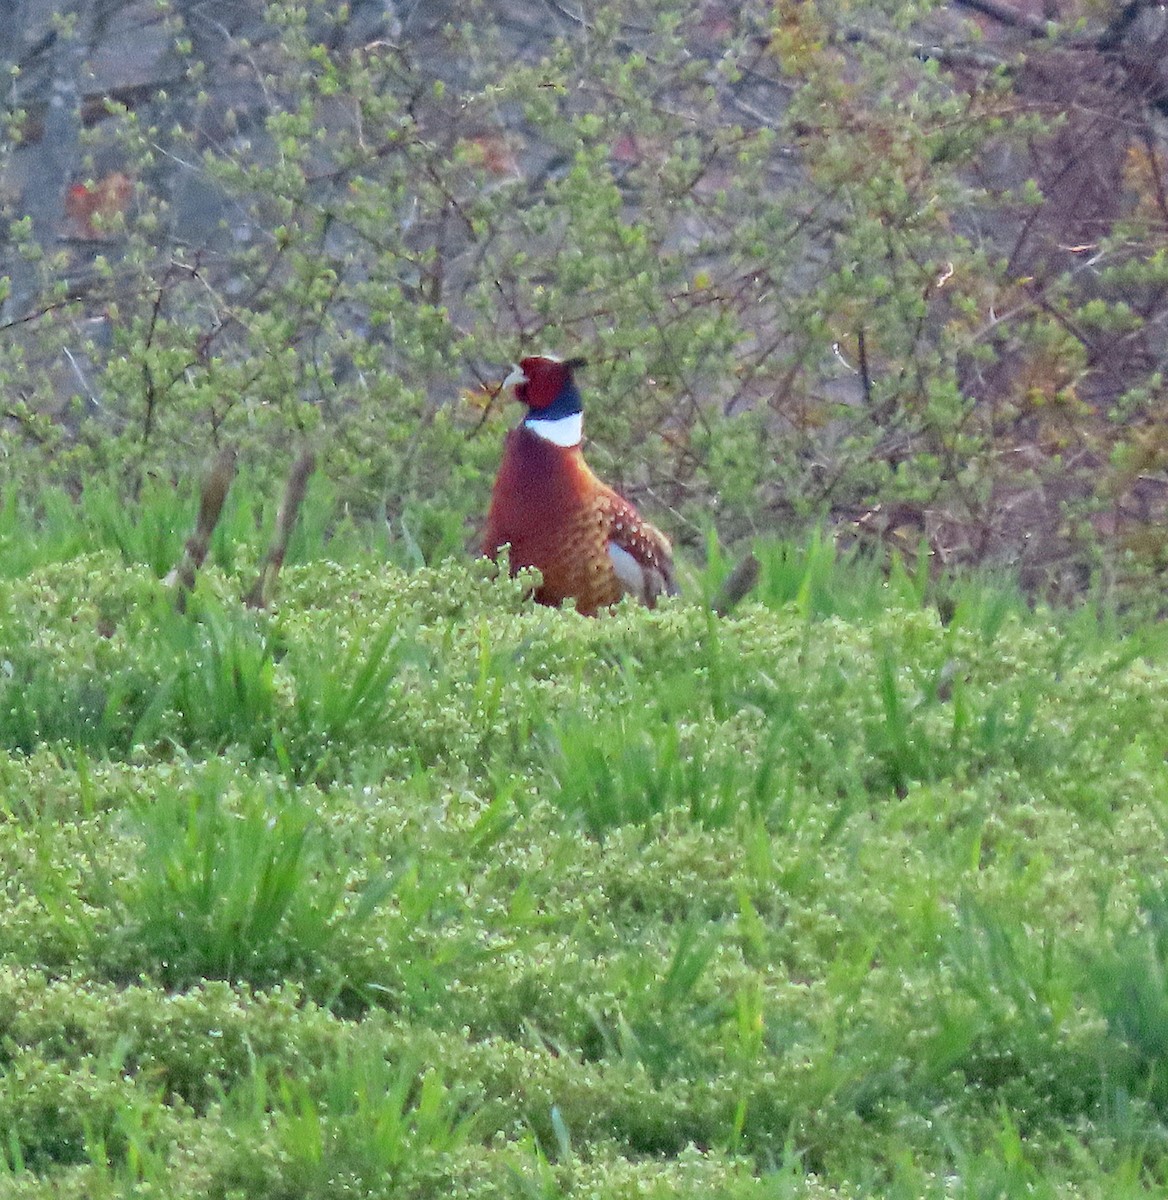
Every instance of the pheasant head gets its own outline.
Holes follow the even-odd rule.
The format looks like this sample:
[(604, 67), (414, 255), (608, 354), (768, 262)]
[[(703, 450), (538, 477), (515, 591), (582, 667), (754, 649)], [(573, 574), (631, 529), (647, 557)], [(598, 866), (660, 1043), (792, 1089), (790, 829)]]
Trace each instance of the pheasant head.
[(503, 387), (513, 386), (516, 398), (529, 409), (524, 424), (539, 436), (565, 447), (579, 444), (582, 439), (582, 400), (573, 375), (575, 370), (587, 364), (583, 358), (561, 359), (546, 355), (524, 357), (503, 382)]

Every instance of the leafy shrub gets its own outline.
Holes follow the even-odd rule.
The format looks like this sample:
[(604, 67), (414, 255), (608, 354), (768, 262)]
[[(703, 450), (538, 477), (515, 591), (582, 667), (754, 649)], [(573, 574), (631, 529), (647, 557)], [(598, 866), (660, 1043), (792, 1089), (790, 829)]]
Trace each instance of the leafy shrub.
[[(405, 554), (431, 561), (464, 548), (484, 501), (503, 428), (493, 387), (518, 351), (567, 340), (590, 347), (592, 452), (597, 465), (645, 499), (661, 498), (685, 541), (713, 520), (732, 545), (777, 522), (806, 529), (825, 516), (913, 553), (922, 536), (949, 561), (1021, 564), (1031, 590), (1078, 591), (1094, 570), (1128, 588), (1162, 566), (1161, 496), (1148, 482), (1164, 460), (1157, 330), (1163, 315), (1162, 150), (1137, 58), (1105, 71), (1130, 19), (1093, 13), (1080, 72), (1058, 69), (1065, 47), (1036, 28), (1025, 48), (969, 47), (926, 6), (889, 5), (857, 15), (812, 2), (775, 14), (767, 3), (698, 8), (671, 0), (605, 0), (583, 23), (520, 5), (523, 50), (497, 12), (479, 5), (465, 22), (363, 5), (270, 4), (211, 34), (178, 3), (161, 10), (179, 72), (92, 111), (61, 114), (81, 161), (64, 164), (92, 199), (109, 162), (125, 196), (84, 238), (58, 242), (65, 211), (15, 212), (3, 265), (13, 315), (0, 346), (0, 381), (11, 400), (0, 438), (7, 468), (25, 489), (49, 474), (76, 489), (98, 478), (128, 479), (132, 494), (191, 477), (209, 447), (231, 442), (265, 478), (298, 442), (317, 441), (339, 497), (388, 523)], [(130, 529), (112, 508), (102, 533), (156, 566), (172, 549), (173, 527)], [(16, 111), (7, 153), (28, 152), (38, 121)], [(1105, 151), (1084, 113), (1125, 113)], [(192, 193), (213, 212), (209, 228), (190, 228), (181, 211)], [(75, 22), (47, 60), (82, 42), (90, 26)], [(1105, 186), (1069, 189), (1077, 163)]]

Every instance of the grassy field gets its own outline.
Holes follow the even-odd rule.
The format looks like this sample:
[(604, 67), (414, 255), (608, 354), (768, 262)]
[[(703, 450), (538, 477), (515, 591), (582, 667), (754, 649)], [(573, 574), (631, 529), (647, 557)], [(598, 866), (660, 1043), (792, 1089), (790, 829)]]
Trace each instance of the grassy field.
[(595, 620), (536, 608), (479, 561), (421, 566), (415, 540), (346, 526), (329, 542), (311, 504), (271, 614), (242, 608), (259, 515), (244, 505), (229, 512), (187, 613), (179, 617), (159, 576), (176, 560), (191, 509), (159, 491), (136, 514), (99, 495), (80, 511), (58, 497), (33, 516), (9, 495), (0, 521), (0, 1198), (532, 1197), (1162, 1197), (1168, 1184), (1168, 767), (1168, 635), (1157, 626), (1120, 630), (1095, 612), (1032, 612), (1004, 587), (926, 585), (922, 572), (843, 559), (829, 545), (763, 546), (760, 588), (728, 619), (702, 605), (726, 567), (716, 559), (681, 601)]

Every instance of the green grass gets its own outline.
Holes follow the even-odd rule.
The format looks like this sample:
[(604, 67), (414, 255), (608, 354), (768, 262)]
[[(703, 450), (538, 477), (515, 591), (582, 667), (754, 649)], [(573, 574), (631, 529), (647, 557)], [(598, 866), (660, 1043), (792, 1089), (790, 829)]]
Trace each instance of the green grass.
[[(671, 1197), (1153, 1197), (1168, 1185), (1168, 897), (1163, 848), (1168, 815), (1168, 662), (1161, 628), (1033, 609), (995, 580), (931, 580), (923, 562), (888, 567), (826, 542), (759, 546), (760, 588), (724, 620), (692, 600), (590, 620), (537, 608), (481, 561), (386, 562), (383, 535), (348, 525), (322, 500), (268, 614), (238, 604), (265, 533), (245, 495), (230, 546), (207, 567), (186, 614), (176, 615), (163, 585), (174, 499), (113, 517), (104, 500), (3, 506), (0, 575), (0, 1197)], [(690, 592), (712, 596), (727, 568), (715, 547)]]
[[(193, 531), (198, 506), (198, 479), (178, 488), (164, 480), (147, 480), (136, 503), (127, 504), (123, 480), (96, 478), (77, 499), (61, 488), (46, 488), (30, 498), (13, 486), (0, 488), (0, 578), (16, 579), (37, 567), (69, 561), (80, 554), (110, 551), (127, 564), (145, 567), (159, 579), (178, 563), (185, 540)], [(392, 529), (387, 521), (355, 521), (335, 496), (326, 478), (312, 476), (290, 541), (286, 561), (292, 563), (329, 557), (349, 558), (374, 554), (402, 565), (417, 565), (451, 551), (453, 531), (436, 522), (433, 530), (408, 517), (399, 518)], [(230, 490), (210, 545), (208, 560), (226, 572), (254, 572), (272, 534), (280, 493), (279, 484), (269, 483), (262, 489), (243, 472)]]

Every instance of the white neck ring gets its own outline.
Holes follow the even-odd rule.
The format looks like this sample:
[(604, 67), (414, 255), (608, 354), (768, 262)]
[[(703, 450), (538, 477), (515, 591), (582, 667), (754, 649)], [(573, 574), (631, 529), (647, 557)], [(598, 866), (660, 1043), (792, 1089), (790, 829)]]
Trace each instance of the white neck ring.
[(525, 427), (538, 436), (560, 447), (574, 447), (582, 441), (582, 413), (576, 413), (560, 418), (551, 420), (529, 417), (524, 420)]

